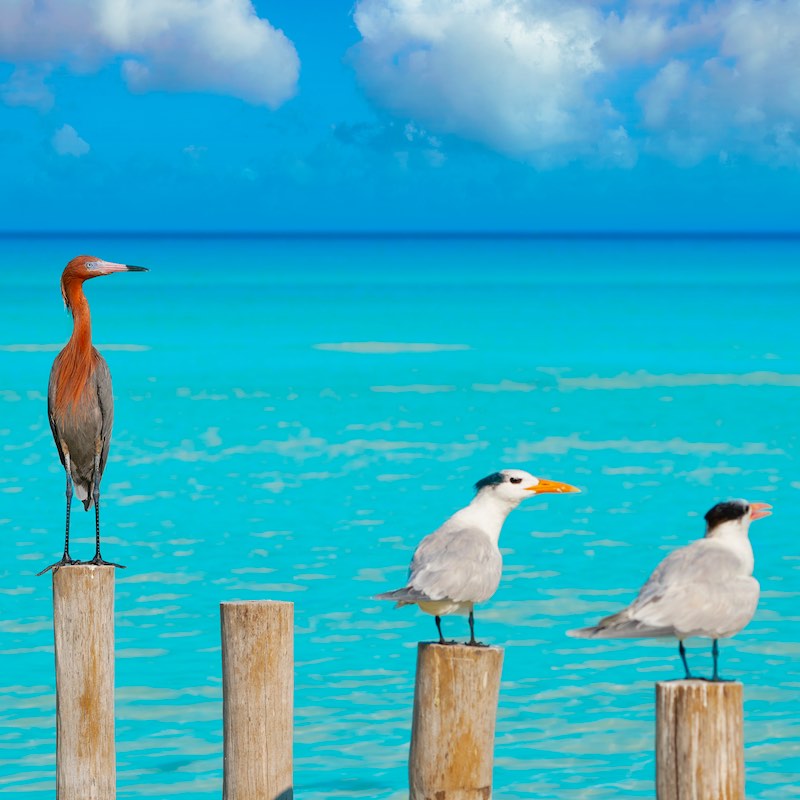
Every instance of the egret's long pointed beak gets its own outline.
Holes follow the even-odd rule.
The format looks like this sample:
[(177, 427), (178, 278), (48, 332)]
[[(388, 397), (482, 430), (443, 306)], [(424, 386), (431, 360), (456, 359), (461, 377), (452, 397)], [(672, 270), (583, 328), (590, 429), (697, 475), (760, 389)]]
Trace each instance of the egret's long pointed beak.
[(768, 516), (772, 514), (771, 510), (772, 506), (766, 503), (756, 502), (750, 504), (751, 516), (751, 521), (753, 521)]
[(140, 266), (136, 266), (104, 261), (98, 261), (97, 260), (95, 270), (98, 275), (105, 275), (119, 272), (132, 271), (136, 272), (149, 271), (148, 269)]
[(565, 483), (543, 479), (539, 479), (537, 484), (529, 487), (525, 487), (527, 490), (537, 494), (540, 493), (579, 493), (581, 489)]

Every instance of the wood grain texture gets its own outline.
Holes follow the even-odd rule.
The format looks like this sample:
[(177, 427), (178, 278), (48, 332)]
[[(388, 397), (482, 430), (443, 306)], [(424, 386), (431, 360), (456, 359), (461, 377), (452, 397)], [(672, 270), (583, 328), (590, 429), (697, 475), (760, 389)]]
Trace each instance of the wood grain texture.
[(743, 685), (737, 682), (712, 682), (697, 680), (682, 680), (656, 683), (656, 718), (657, 800), (745, 800), (745, 778), (743, 724)]
[(255, 601), (221, 604), (224, 756), (223, 800), (291, 800), (293, 795), (292, 756), (293, 734), (293, 604), (288, 602)]
[(503, 654), (502, 649), (421, 643), (418, 647), (417, 668), (409, 765), (410, 800), (486, 800), (491, 799), (494, 738)]
[(114, 602), (115, 568), (111, 566), (71, 565), (55, 570), (53, 576), (54, 625), (57, 708), (56, 796), (58, 800), (113, 800), (116, 796), (115, 734), (114, 723)]

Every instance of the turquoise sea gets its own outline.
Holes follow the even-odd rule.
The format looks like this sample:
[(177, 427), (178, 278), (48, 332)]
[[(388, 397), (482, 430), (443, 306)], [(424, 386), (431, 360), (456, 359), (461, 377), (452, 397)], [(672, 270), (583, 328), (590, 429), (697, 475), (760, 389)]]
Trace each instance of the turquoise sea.
[[(294, 600), (296, 620), (295, 794), (303, 800), (407, 798), (406, 768), (417, 641), (435, 637), (433, 618), (370, 598), (402, 584), (415, 543), (471, 497), (472, 483), (502, 466), (580, 485), (583, 494), (532, 499), (510, 516), (503, 531), (504, 579), (494, 599), (476, 611), (478, 637), (506, 648), (496, 746), (495, 798), (609, 799), (654, 797), (654, 681), (682, 675), (674, 642), (572, 640), (564, 634), (626, 604), (664, 553), (703, 534), (703, 513), (720, 498), (741, 497), (773, 503), (774, 514), (751, 529), (762, 602), (750, 627), (722, 645), (722, 675), (744, 681), (748, 798), (800, 798), (800, 469), (797, 424), (800, 390), (800, 238), (189, 237), (89, 235), (71, 238), (23, 236), (0, 239), (3, 291), (0, 349), (0, 794), (51, 799), (54, 788), (55, 717), (50, 578), (34, 574), (59, 556), (63, 542), (63, 476), (45, 414), (49, 365), (72, 329), (57, 287), (64, 264), (80, 252), (151, 267), (151, 273), (113, 276), (87, 284), (96, 343), (111, 365), (116, 401), (114, 438), (103, 484), (105, 557), (128, 565), (117, 574), (117, 737), (119, 798), (219, 798), (222, 766), (219, 601), (258, 599)], [(90, 558), (93, 550), (93, 514), (73, 511), (74, 557)], [(690, 641), (690, 663), (700, 674), (710, 674), (710, 643)], [(466, 620), (447, 618), (446, 633), (467, 635)]]

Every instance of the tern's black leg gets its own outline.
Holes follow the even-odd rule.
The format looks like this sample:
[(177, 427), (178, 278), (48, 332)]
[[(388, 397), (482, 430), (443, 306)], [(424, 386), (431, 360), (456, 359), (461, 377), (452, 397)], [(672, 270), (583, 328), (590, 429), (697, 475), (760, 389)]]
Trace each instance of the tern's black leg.
[(685, 671), (685, 679), (688, 680), (692, 678), (688, 664), (686, 655), (686, 651), (682, 639), (679, 642), (679, 651), (683, 664)]
[(64, 553), (60, 561), (50, 565), (36, 575), (41, 575), (50, 570), (57, 571), (61, 566), (72, 565), (78, 563), (69, 556), (69, 537), (70, 521), (71, 501), (73, 493), (72, 479), (70, 473), (70, 462), (69, 455), (65, 453), (66, 487), (66, 511), (65, 534), (65, 542)]
[(479, 642), (475, 639), (474, 630), (474, 615), (473, 611), (470, 611), (469, 616), (470, 638), (468, 645), (473, 646), (482, 647), (486, 647), (483, 643)]
[(718, 673), (718, 657), (719, 655), (718, 640), (714, 638), (712, 645), (713, 671), (711, 681), (719, 681), (721, 680)]
[(100, 513), (99, 509), (100, 503), (100, 493), (99, 489), (100, 477), (100, 470), (99, 465), (100, 457), (98, 453), (95, 459), (95, 468), (93, 498), (95, 507), (96, 517), (96, 551), (93, 559), (85, 563), (93, 565), (106, 565), (121, 568), (125, 568), (123, 565), (112, 562), (108, 562), (102, 559), (100, 551)]
[(441, 626), (441, 619), (438, 615), (434, 617), (439, 635), (439, 644), (446, 644), (442, 631)]

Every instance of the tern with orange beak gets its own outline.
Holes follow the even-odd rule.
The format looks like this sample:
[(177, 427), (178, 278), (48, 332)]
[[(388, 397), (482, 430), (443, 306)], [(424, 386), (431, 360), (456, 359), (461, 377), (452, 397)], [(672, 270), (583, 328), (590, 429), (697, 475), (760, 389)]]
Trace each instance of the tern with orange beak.
[(422, 611), (434, 615), (441, 645), (445, 643), (441, 627), (441, 616), (454, 614), (469, 614), (470, 645), (478, 645), (474, 632), (474, 605), (484, 602), (493, 596), (499, 585), (502, 569), (502, 558), (498, 545), (499, 535), (507, 516), (525, 499), (537, 494), (579, 492), (577, 488), (564, 483), (540, 479), (523, 470), (506, 469), (494, 473), (477, 482), (475, 496), (471, 503), (448, 518), (441, 527), (420, 542), (412, 559), (407, 583), (403, 588), (377, 595), (376, 599), (394, 600), (398, 606), (417, 605)]
[[(79, 563), (120, 566), (103, 560), (100, 551), (100, 482), (108, 456), (113, 419), (113, 398), (110, 372), (107, 363), (92, 345), (90, 310), (82, 287), (86, 280), (119, 272), (147, 271), (146, 268), (109, 262), (90, 256), (79, 256), (69, 262), (61, 276), (61, 291), (65, 305), (73, 317), (73, 332), (67, 344), (56, 357), (51, 370), (48, 391), (48, 416), (59, 456), (66, 473), (66, 515), (64, 552), (61, 560), (45, 568), (40, 575), (48, 570)], [(87, 512), (94, 504), (96, 548), (94, 559), (85, 563), (73, 560), (69, 553), (70, 513), (73, 487)]]
[(713, 673), (711, 680), (718, 681), (718, 639), (731, 637), (744, 628), (752, 619), (758, 603), (760, 587), (753, 575), (754, 557), (748, 534), (751, 522), (771, 514), (770, 504), (741, 500), (720, 502), (707, 512), (705, 537), (673, 552), (659, 564), (632, 603), (622, 611), (601, 620), (596, 626), (570, 631), (569, 635), (582, 638), (676, 637), (679, 641), (679, 651), (687, 679), (691, 678), (683, 640), (699, 635), (712, 639)]

